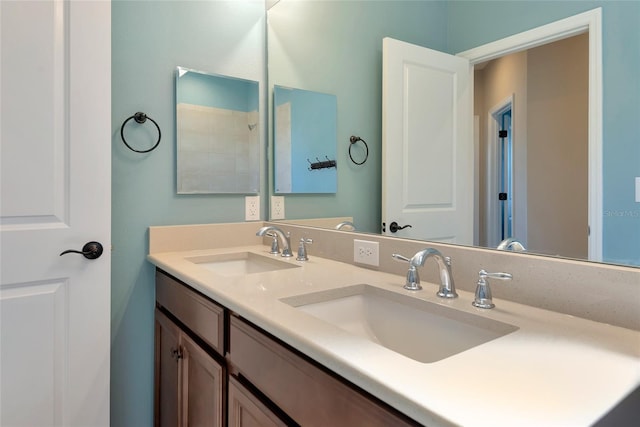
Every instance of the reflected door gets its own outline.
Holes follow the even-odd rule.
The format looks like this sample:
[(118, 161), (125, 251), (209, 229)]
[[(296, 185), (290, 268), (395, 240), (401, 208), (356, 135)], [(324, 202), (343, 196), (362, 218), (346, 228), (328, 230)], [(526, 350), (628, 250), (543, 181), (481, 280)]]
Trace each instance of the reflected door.
[(383, 41), (383, 126), (382, 219), (387, 225), (385, 234), (394, 234), (388, 225), (394, 222), (401, 226), (412, 225), (394, 233), (402, 237), (465, 244), (473, 244), (473, 145), (470, 73), (469, 60), (385, 37)]

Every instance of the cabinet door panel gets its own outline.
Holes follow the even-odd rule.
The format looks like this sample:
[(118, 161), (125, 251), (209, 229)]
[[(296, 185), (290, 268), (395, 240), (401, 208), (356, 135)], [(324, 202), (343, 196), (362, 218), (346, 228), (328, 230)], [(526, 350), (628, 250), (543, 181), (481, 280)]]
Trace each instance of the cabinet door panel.
[(228, 407), (229, 427), (283, 427), (287, 425), (278, 418), (278, 417), (239, 383), (234, 377), (229, 376), (229, 398)]
[(182, 350), (182, 400), (183, 404), (182, 425), (192, 427), (203, 426), (210, 427), (223, 425), (223, 410), (222, 406), (223, 398), (224, 370), (215, 360), (185, 334), (181, 335)]
[(179, 415), (178, 411), (179, 405), (179, 361), (177, 357), (179, 351), (180, 329), (156, 308), (155, 313), (155, 380), (156, 384), (155, 389), (155, 427), (174, 427), (178, 425)]

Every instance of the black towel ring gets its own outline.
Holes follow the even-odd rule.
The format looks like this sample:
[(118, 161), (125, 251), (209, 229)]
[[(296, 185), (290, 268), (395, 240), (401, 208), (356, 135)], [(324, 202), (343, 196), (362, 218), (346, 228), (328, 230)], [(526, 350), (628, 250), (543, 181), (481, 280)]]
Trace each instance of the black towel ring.
[[(124, 121), (121, 127), (121, 137), (125, 145), (131, 150), (138, 153), (147, 153), (154, 150), (159, 145), (161, 138), (161, 131), (159, 126), (156, 121), (149, 117), (143, 112), (136, 112), (135, 114), (128, 118)], [(127, 142), (124, 135), (124, 126), (133, 118), (137, 123), (141, 124), (145, 123), (147, 119), (153, 123), (157, 129), (158, 133), (158, 139), (154, 146), (146, 150), (138, 150), (131, 147)]]
[[(365, 163), (367, 161), (369, 153), (368, 146), (366, 142), (361, 138), (357, 136), (351, 136), (350, 139), (350, 143), (348, 153), (350, 158), (353, 163), (357, 165), (361, 165)], [(364, 144), (366, 152), (364, 160), (361, 162), (356, 162), (353, 157), (351, 151), (353, 145), (360, 140), (363, 144)]]

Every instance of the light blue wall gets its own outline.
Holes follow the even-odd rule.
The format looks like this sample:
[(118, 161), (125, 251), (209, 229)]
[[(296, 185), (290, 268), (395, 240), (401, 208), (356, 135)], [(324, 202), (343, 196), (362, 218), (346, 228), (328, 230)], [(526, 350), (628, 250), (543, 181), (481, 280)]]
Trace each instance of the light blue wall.
[[(291, 103), (291, 143), (290, 164), (291, 193), (335, 193), (337, 189), (337, 168), (310, 169), (310, 163), (336, 159), (336, 150), (337, 114), (336, 110), (337, 100), (335, 95), (290, 88), (280, 87), (274, 89), (274, 103), (276, 107), (287, 103)], [(274, 164), (277, 169), (278, 158), (274, 158)], [(277, 182), (275, 188), (278, 193), (278, 187)]]
[(455, 53), (551, 22), (602, 6), (603, 56), (603, 194), (603, 255), (605, 261), (640, 265), (640, 204), (634, 201), (634, 178), (640, 176), (640, 1), (493, 1), (450, 1), (448, 20), (448, 52)]
[[(264, 1), (112, 1), (112, 231), (113, 252), (112, 265), (112, 347), (111, 370), (111, 426), (153, 426), (153, 351), (154, 269), (145, 259), (148, 249), (148, 227), (154, 225), (244, 221), (244, 196), (214, 195), (176, 195), (175, 152), (175, 68), (179, 66), (261, 82), (264, 90), (265, 38)], [(143, 111), (158, 122), (162, 130), (162, 141), (156, 150), (148, 154), (139, 154), (129, 151), (121, 141), (119, 133), (122, 122), (137, 111)], [(132, 145), (156, 138), (155, 129), (136, 125), (131, 122), (127, 125)], [(265, 96), (260, 93), (260, 105), (264, 105)]]
[(258, 82), (196, 72), (187, 72), (177, 79), (176, 83), (177, 87), (176, 93), (177, 103), (185, 103), (216, 108), (245, 112), (258, 111), (258, 98), (259, 86)]
[[(111, 426), (151, 426), (153, 414), (153, 331), (154, 283), (152, 266), (146, 261), (148, 226), (156, 225), (240, 221), (245, 217), (243, 196), (175, 195), (174, 70), (180, 66), (264, 82), (264, 2), (228, 1), (112, 1), (112, 107), (113, 139), (112, 172), (112, 339)], [(351, 206), (358, 206), (354, 216), (364, 229), (378, 230), (380, 221), (380, 167), (381, 38), (385, 35), (453, 53), (601, 5), (603, 9), (604, 63), (605, 208), (623, 215), (605, 217), (605, 257), (623, 260), (623, 253), (640, 253), (639, 206), (632, 201), (632, 176), (640, 176), (640, 36), (640, 3), (629, 2), (417, 2), (348, 2), (349, 14), (339, 17), (331, 12), (332, 2), (322, 2), (329, 8), (322, 11), (314, 10), (313, 25), (291, 28), (296, 38), (315, 31), (324, 33), (327, 44), (305, 45), (314, 79), (323, 83), (313, 87), (296, 78), (272, 83), (338, 94), (338, 157), (339, 195), (287, 196), (287, 217), (315, 217), (326, 201), (332, 203), (326, 215), (352, 215)], [(120, 123), (137, 111), (145, 112), (159, 123), (164, 135), (158, 149), (146, 155), (132, 153), (119, 140)], [(347, 153), (349, 135), (360, 135), (370, 145), (370, 159), (362, 166), (351, 165)], [(155, 137), (152, 128), (149, 133), (131, 132), (135, 138)], [(371, 19), (383, 23), (382, 27), (365, 25)], [(341, 50), (329, 49), (336, 41), (343, 41)], [(261, 106), (267, 105), (261, 91)], [(285, 39), (287, 34), (269, 35)], [(348, 69), (348, 77), (338, 78)], [(365, 93), (354, 98), (350, 93)]]
[[(381, 220), (381, 156), (382, 38), (388, 36), (440, 50), (446, 50), (446, 2), (417, 1), (306, 1), (283, 0), (269, 11), (269, 65), (270, 85), (279, 85), (337, 95), (337, 157), (338, 193), (323, 195), (286, 195), (286, 219), (339, 216), (352, 216), (359, 230), (379, 232)], [(369, 145), (369, 158), (363, 166), (356, 166), (348, 157), (350, 135), (360, 136)], [(354, 147), (354, 157), (359, 161), (365, 157), (361, 147)]]

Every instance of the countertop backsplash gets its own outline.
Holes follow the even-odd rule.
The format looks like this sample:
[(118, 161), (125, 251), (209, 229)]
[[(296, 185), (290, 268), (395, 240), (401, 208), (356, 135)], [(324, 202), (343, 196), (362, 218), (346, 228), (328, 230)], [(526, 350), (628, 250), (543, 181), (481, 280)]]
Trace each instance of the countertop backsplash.
[[(274, 222), (256, 222), (150, 227), (150, 253), (155, 253), (261, 244), (270, 245), (270, 238), (256, 237), (255, 232), (264, 225), (274, 225), (291, 234), (291, 247), (295, 254), (300, 238), (312, 238), (314, 244), (306, 246), (309, 257), (316, 256), (360, 266), (369, 269), (398, 275), (398, 286), (403, 286), (408, 264), (396, 261), (390, 256), (397, 252), (409, 258), (418, 251), (427, 247), (435, 248), (452, 259), (452, 272), (457, 289), (474, 292), (480, 270), (511, 273), (514, 279), (508, 281), (495, 281), (490, 285), (495, 300), (503, 299), (532, 306), (634, 330), (640, 330), (640, 268), (622, 266), (484, 249), (351, 232)], [(379, 267), (373, 267), (353, 262), (353, 239), (365, 240), (379, 243)], [(438, 284), (440, 279), (437, 266), (434, 261), (428, 260), (419, 271), (422, 281)], [(429, 287), (417, 292), (429, 292)]]

